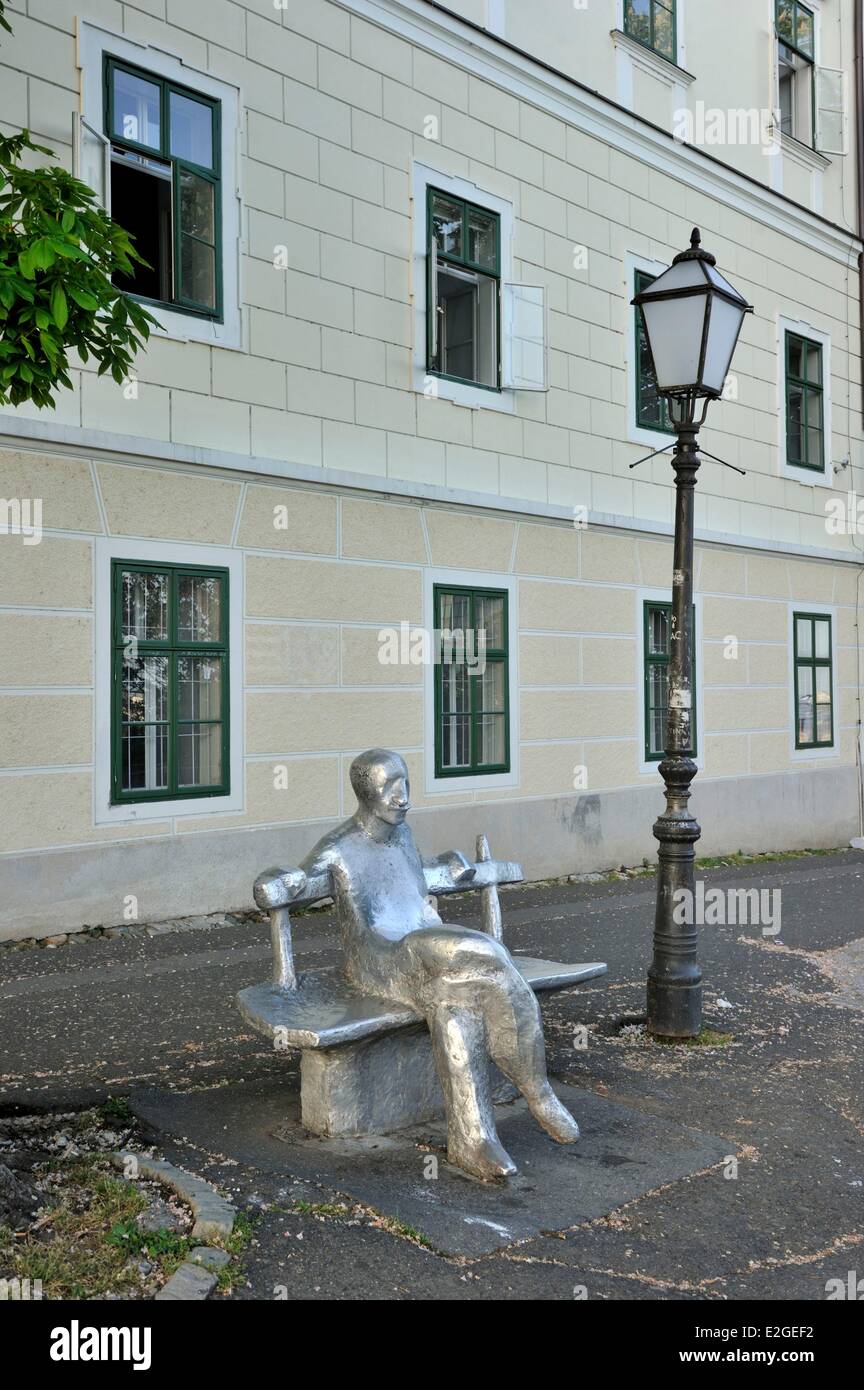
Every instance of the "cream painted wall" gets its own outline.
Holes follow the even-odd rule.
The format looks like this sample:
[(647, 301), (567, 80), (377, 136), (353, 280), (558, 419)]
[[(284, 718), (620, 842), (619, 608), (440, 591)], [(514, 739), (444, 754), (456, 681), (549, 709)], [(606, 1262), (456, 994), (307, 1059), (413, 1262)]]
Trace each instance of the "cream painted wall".
[[(347, 491), (227, 478), (190, 467), (94, 464), (84, 458), (0, 451), (0, 496), (14, 478), (48, 479), (39, 544), (0, 534), (0, 841), (7, 857), (37, 850), (330, 819), (348, 812), (347, 766), (359, 748), (384, 741), (405, 750), (412, 772), (414, 801), (422, 807), (573, 795), (576, 768), (587, 769), (586, 793), (659, 784), (656, 768), (643, 766), (639, 650), (642, 594), (669, 588), (672, 545), (630, 534), (453, 508), (378, 502)], [(172, 543), (172, 555), (237, 555), (244, 572), (241, 630), (230, 633), (244, 663), (231, 699), (246, 706), (241, 739), (241, 809), (223, 813), (214, 799), (205, 812), (174, 807), (170, 819), (97, 825), (94, 815), (96, 769), (94, 655), (108, 634), (94, 631), (93, 546), (128, 557), (152, 544), (151, 501), (161, 497), (196, 522)], [(702, 698), (700, 780), (812, 768), (827, 776), (855, 763), (857, 677), (855, 568), (735, 548), (699, 547), (697, 572)], [(512, 656), (518, 678), (513, 735), (518, 752), (516, 784), (468, 789), (456, 779), (443, 791), (429, 791), (433, 737), (424, 694), (428, 668), (381, 665), (379, 629), (424, 622), (424, 593), (432, 572), (459, 576), (467, 566), (495, 584), (513, 584)], [(788, 617), (791, 606), (833, 610), (837, 651), (837, 747), (829, 757), (801, 758), (790, 744)], [(287, 507), (288, 529), (276, 528), (274, 508)], [(724, 657), (730, 634), (738, 638), (737, 657)]]

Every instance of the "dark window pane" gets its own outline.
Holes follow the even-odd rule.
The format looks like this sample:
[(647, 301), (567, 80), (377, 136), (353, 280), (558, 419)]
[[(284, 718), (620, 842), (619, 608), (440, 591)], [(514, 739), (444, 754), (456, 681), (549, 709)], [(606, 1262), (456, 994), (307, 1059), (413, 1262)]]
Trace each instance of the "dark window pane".
[(439, 194), (434, 194), (432, 204), (432, 233), (440, 253), (461, 256), (463, 252), (462, 243), (462, 206)]
[(505, 601), (503, 597), (494, 595), (484, 596), (480, 595), (476, 603), (476, 624), (478, 631), (485, 632), (486, 648), (496, 650), (503, 648), (505, 637)]
[(467, 258), (474, 263), (493, 271), (497, 269), (498, 255), (498, 215), (483, 212), (473, 208), (468, 210), (468, 245)]
[(780, 0), (776, 9), (777, 34), (791, 42), (795, 42), (794, 0)]
[(150, 723), (167, 721), (168, 715), (168, 658), (161, 656), (147, 656), (124, 661), (121, 708), (121, 715), (124, 722)]
[(132, 237), (137, 252), (143, 259), (143, 263), (135, 262), (132, 275), (114, 274), (113, 282), (120, 290), (153, 300), (170, 301), (172, 296), (171, 185), (168, 166), (142, 156), (130, 155), (120, 157), (114, 155), (111, 165), (112, 218)]
[(183, 299), (208, 308), (215, 308), (216, 300), (216, 272), (215, 251), (213, 247), (188, 237), (183, 237), (181, 241), (180, 264), (180, 294)]
[(199, 786), (215, 786), (221, 782), (221, 724), (204, 724), (199, 726), (193, 725), (180, 725), (177, 736), (178, 786), (184, 788)]
[(220, 720), (222, 711), (222, 663), (219, 657), (178, 656), (177, 665), (178, 699), (179, 720)]
[(167, 727), (162, 725), (127, 725), (122, 729), (121, 750), (121, 786), (123, 791), (143, 791), (160, 790), (167, 787), (168, 739)]
[(480, 766), (501, 766), (505, 761), (505, 716), (501, 714), (483, 714), (478, 721), (478, 750), (477, 761)]
[(445, 768), (470, 767), (470, 716), (466, 715), (446, 716), (443, 721), (442, 736), (442, 764)]
[(113, 134), (120, 138), (132, 141), (158, 151), (161, 147), (160, 107), (161, 91), (159, 85), (137, 75), (115, 68), (113, 72), (114, 83), (113, 102)]
[(213, 111), (211, 106), (173, 91), (170, 94), (170, 151), (172, 155), (206, 168), (213, 168)]
[(625, 0), (625, 31), (634, 38), (645, 44), (650, 46), (651, 40), (651, 27), (650, 0)]
[(177, 578), (178, 610), (178, 641), (182, 643), (193, 642), (219, 642), (221, 631), (221, 582), (216, 576), (182, 575)]
[(803, 743), (814, 743), (813, 669), (808, 666), (798, 666), (798, 742)]
[(655, 4), (654, 13), (654, 22), (653, 45), (654, 49), (670, 61), (675, 61), (674, 44), (674, 21), (672, 11), (661, 4)]
[(134, 638), (140, 641), (165, 641), (168, 635), (168, 575), (164, 574), (127, 571), (122, 574), (121, 589), (121, 630), (124, 641)]
[(215, 188), (212, 183), (185, 169), (181, 169), (179, 177), (180, 185), (180, 222), (181, 232), (212, 244), (215, 240)]
[(813, 15), (800, 6), (797, 9), (797, 23), (796, 42), (799, 49), (810, 57), (814, 56)]
[(830, 655), (830, 619), (817, 619), (813, 624), (815, 636), (815, 658), (820, 659), (828, 659)]
[(498, 661), (487, 665), (483, 673), (471, 677), (475, 682), (479, 682), (480, 688), (478, 693), (479, 709), (486, 713), (492, 713), (503, 712), (505, 708), (505, 670), (502, 662)]

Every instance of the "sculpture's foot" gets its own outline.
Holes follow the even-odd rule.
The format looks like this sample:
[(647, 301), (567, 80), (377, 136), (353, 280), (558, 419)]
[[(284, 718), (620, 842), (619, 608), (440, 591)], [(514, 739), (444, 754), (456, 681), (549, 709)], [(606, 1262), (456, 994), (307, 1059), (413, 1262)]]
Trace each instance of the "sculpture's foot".
[(471, 1175), (482, 1180), (490, 1180), (503, 1178), (516, 1173), (517, 1167), (497, 1138), (491, 1137), (470, 1141), (461, 1138), (455, 1139), (451, 1136), (448, 1140), (448, 1160)]
[(551, 1086), (547, 1084), (537, 1097), (526, 1097), (531, 1113), (544, 1130), (555, 1140), (560, 1143), (572, 1143), (579, 1139), (579, 1128), (577, 1122), (555, 1094)]

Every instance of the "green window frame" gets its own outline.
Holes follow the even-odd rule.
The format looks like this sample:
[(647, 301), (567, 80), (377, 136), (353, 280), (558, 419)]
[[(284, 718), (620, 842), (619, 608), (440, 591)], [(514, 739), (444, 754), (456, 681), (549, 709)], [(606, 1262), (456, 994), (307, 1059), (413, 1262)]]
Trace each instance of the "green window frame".
[(835, 742), (834, 729), (833, 646), (832, 620), (830, 615), (804, 612), (793, 612), (794, 712), (796, 749), (832, 748)]
[[(667, 400), (657, 393), (656, 376), (641, 312), (637, 305), (634, 310), (635, 354), (636, 362), (635, 381), (637, 426), (658, 433), (670, 435), (674, 433)], [(652, 284), (657, 277), (643, 270), (637, 269), (634, 274), (634, 295), (638, 295)]]
[[(426, 208), (427, 287), (427, 373), (442, 379), (497, 392), (501, 391), (501, 219), (499, 213), (432, 186), (428, 186)], [(480, 339), (479, 316), (475, 303), (472, 346), (475, 363), (475, 374), (444, 370), (445, 334), (445, 315), (439, 304), (439, 268), (450, 266), (458, 276), (476, 282), (478, 301), (483, 290), (495, 322), (485, 352), (493, 355), (484, 372), (476, 363)], [(452, 220), (445, 224), (441, 215), (447, 207)], [(485, 251), (482, 232), (486, 232)]]
[(228, 569), (119, 560), (112, 561), (112, 665), (111, 804), (162, 801), (224, 795), (230, 793), (230, 717), (229, 576)]
[(676, 0), (624, 0), (624, 33), (647, 48), (677, 65), (677, 29)]
[[(668, 708), (668, 672), (671, 650), (670, 642), (672, 605), (670, 601), (644, 600), (643, 607), (644, 758), (646, 762), (660, 762), (665, 754), (666, 726)], [(697, 701), (697, 671), (696, 658), (697, 644), (696, 615), (694, 606), (693, 617), (693, 643), (691, 681), (692, 698), (691, 717), (691, 755), (698, 756)], [(655, 617), (659, 619), (655, 627)]]
[[(809, 141), (802, 141), (815, 149), (816, 141), (815, 46), (815, 14), (800, 0), (775, 0), (775, 31), (778, 44), (778, 74), (784, 65), (793, 73), (801, 70), (801, 63), (809, 73), (809, 92), (810, 120)], [(784, 111), (781, 92), (780, 122), (783, 133), (801, 141), (801, 134), (792, 129), (795, 117), (794, 110)]]
[[(509, 594), (507, 590), (444, 584), (433, 586), (436, 643), (435, 686), (435, 776), (444, 778), (510, 772), (509, 636)], [(458, 654), (459, 648), (444, 640), (447, 632), (463, 634), (463, 660), (444, 660)], [(480, 671), (478, 632), (486, 633), (485, 671)], [(465, 653), (477, 663), (475, 675)]]
[(785, 335), (785, 395), (786, 463), (790, 466), (820, 473), (825, 471), (824, 411), (824, 367), (823, 344), (788, 330)]
[[(124, 284), (124, 277), (115, 277), (115, 284), (143, 302), (215, 321), (223, 321), (222, 221), (221, 210), (221, 103), (193, 89), (106, 54), (104, 61), (104, 116), (106, 137), (110, 143), (112, 180), (115, 166), (160, 176), (170, 184), (170, 233), (166, 243), (170, 251), (170, 264), (162, 269), (169, 291), (156, 296), (137, 293)], [(148, 144), (115, 129), (117, 76), (123, 76), (157, 90), (158, 140)], [(172, 135), (182, 129), (182, 111), (190, 112), (190, 104), (204, 108), (209, 116), (210, 165), (175, 152)], [(212, 254), (212, 301), (198, 297), (189, 289), (197, 251), (205, 267)]]

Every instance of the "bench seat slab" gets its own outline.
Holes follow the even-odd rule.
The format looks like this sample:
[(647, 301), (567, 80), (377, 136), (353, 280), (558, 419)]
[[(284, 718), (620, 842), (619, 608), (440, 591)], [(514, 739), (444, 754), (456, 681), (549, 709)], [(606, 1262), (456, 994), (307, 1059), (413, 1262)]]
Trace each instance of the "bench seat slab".
[[(275, 1048), (324, 1049), (348, 1044), (394, 1031), (423, 1021), (413, 1009), (353, 988), (336, 967), (300, 973), (296, 991), (285, 991), (266, 984), (247, 987), (237, 995), (237, 1003), (243, 1017), (257, 1031), (272, 1041)], [(536, 991), (562, 989), (606, 973), (605, 963), (565, 964), (514, 955), (514, 961), (525, 979)]]

